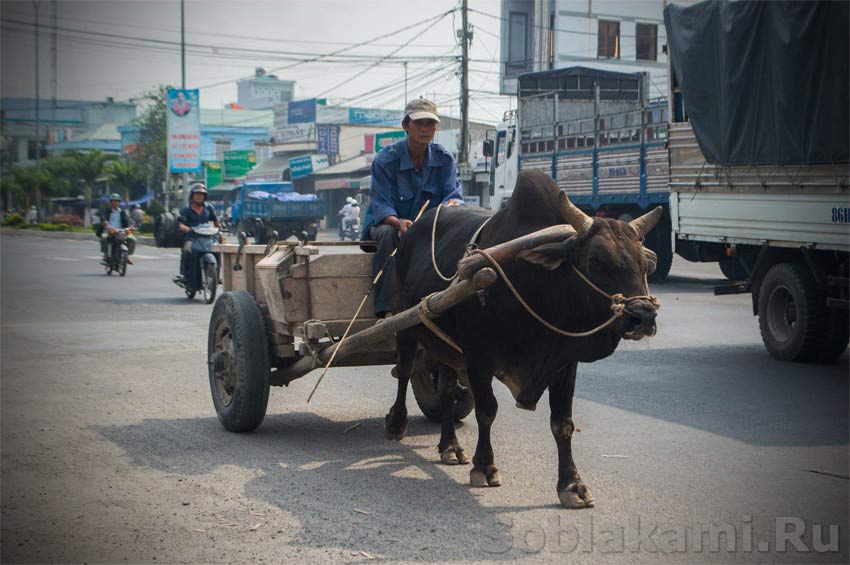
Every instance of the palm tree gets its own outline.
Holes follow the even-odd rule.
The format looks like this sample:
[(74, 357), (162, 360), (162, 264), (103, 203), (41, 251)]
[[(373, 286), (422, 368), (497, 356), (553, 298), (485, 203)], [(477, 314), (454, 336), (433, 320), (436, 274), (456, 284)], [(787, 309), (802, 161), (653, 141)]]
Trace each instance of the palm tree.
[(70, 169), (76, 178), (83, 182), (85, 187), (86, 209), (84, 221), (85, 227), (90, 227), (91, 223), (91, 211), (90, 209), (94, 185), (97, 179), (104, 175), (106, 170), (106, 166), (108, 162), (117, 158), (117, 156), (106, 154), (98, 150), (94, 150), (89, 152), (75, 151), (70, 151), (65, 154), (66, 159)]
[(141, 177), (141, 172), (139, 168), (133, 161), (125, 160), (116, 160), (111, 163), (106, 174), (110, 180), (117, 188), (123, 192), (125, 201), (129, 206), (130, 198), (130, 189)]

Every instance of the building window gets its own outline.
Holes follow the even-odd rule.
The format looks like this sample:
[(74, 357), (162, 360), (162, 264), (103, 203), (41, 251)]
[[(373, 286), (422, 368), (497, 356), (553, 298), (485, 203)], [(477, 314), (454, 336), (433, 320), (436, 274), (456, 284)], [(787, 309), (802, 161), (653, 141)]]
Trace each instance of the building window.
[(620, 59), (620, 23), (615, 21), (609, 21), (599, 20), (598, 43), (598, 58), (609, 58)]
[(636, 57), (638, 60), (657, 61), (657, 25), (651, 24), (646, 24), (636, 23)]
[(512, 67), (528, 67), (528, 15), (524, 13), (511, 12), (509, 18), (509, 26), (508, 65)]

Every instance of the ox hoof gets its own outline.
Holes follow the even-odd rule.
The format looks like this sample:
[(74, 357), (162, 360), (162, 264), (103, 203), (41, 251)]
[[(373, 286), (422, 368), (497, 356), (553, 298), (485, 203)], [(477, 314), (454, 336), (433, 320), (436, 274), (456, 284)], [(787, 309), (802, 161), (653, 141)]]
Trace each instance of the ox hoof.
[(573, 482), (558, 493), (559, 500), (562, 507), (570, 509), (589, 508), (595, 506), (595, 502), (588, 488), (582, 482)]
[(471, 463), (469, 458), (463, 449), (457, 446), (451, 446), (447, 448), (440, 454), (441, 462), (447, 465), (458, 465)]
[(501, 486), (501, 479), (500, 474), (497, 468), (492, 466), (488, 468), (489, 473), (485, 473), (483, 470), (473, 468), (470, 472), (470, 484), (474, 487), (496, 487)]
[(385, 417), (385, 437), (387, 440), (398, 441), (402, 440), (406, 435), (408, 424), (406, 413), (400, 415), (391, 410)]

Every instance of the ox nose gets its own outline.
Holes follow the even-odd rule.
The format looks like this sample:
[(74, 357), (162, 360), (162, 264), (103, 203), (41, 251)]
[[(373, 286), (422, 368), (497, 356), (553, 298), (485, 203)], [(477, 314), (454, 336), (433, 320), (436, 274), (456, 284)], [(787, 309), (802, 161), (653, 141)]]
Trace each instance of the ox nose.
[(632, 303), (628, 308), (628, 313), (634, 319), (632, 329), (629, 333), (631, 337), (638, 339), (645, 336), (655, 336), (657, 312), (655, 307), (649, 301), (640, 300)]

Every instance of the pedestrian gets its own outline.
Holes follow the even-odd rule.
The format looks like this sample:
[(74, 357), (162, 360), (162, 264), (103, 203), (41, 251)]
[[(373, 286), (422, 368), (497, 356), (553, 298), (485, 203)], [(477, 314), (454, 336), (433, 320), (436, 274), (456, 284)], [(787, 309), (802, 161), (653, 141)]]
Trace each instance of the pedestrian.
[(384, 274), (375, 285), (374, 300), (375, 313), (380, 318), (391, 316), (390, 290), (391, 254), (421, 208), (427, 203), (427, 208), (434, 208), (441, 204), (454, 205), (463, 203), (454, 157), (444, 146), (432, 142), (440, 120), (435, 102), (422, 98), (410, 101), (405, 108), (402, 125), (407, 137), (383, 149), (376, 157), (371, 167), (370, 199), (361, 239), (377, 241), (377, 250), (373, 258), (373, 276), (384, 267)]
[(31, 224), (36, 224), (38, 220), (38, 212), (36, 206), (32, 205), (26, 214), (25, 219), (26, 223)]

